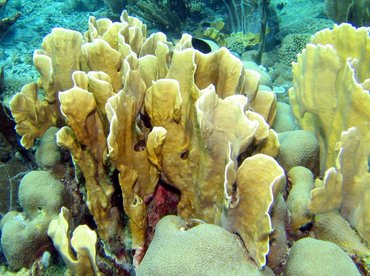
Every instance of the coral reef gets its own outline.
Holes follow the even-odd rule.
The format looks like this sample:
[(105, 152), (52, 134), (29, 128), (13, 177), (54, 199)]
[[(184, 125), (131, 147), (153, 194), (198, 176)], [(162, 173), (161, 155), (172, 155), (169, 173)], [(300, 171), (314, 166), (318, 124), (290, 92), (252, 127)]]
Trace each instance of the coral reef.
[[(279, 19), (279, 29), (276, 35), (276, 39), (281, 40), (285, 37), (290, 34), (302, 34), (306, 33), (313, 34), (325, 28), (331, 28), (334, 22), (323, 15), (325, 6), (325, 1), (319, 0), (312, 0), (308, 2), (304, 0), (287, 0), (283, 1), (279, 0), (271, 0), (271, 5), (276, 7), (276, 12)], [(277, 8), (280, 3), (283, 3), (283, 8), (281, 9)]]
[[(61, 128), (57, 134), (57, 142), (71, 151), (75, 163), (84, 175), (87, 203), (98, 227), (99, 236), (112, 251), (116, 250), (120, 225), (117, 210), (111, 200), (114, 190), (113, 180), (110, 176), (107, 157), (117, 170), (125, 211), (130, 220), (132, 247), (140, 252), (145, 243), (146, 231), (146, 206), (144, 199), (152, 195), (159, 178), (180, 190), (181, 196), (177, 213), (186, 220), (194, 217), (220, 225), (225, 196), (229, 202), (226, 218), (227, 224), (242, 235), (246, 228), (237, 223), (238, 203), (245, 188), (233, 191), (233, 175), (237, 175), (237, 157), (251, 145), (256, 146), (255, 153), (264, 152), (276, 156), (278, 149), (277, 137), (265, 121), (272, 122), (275, 115), (276, 100), (270, 91), (256, 96), (259, 78), (257, 73), (243, 68), (242, 63), (223, 48), (210, 55), (205, 55), (191, 48), (191, 37), (186, 34), (174, 48), (167, 42), (164, 34), (156, 33), (146, 39), (146, 27), (139, 21), (123, 12), (120, 23), (113, 23), (106, 19), (96, 20), (92, 17), (83, 43), (80, 34), (69, 30), (56, 29), (44, 39), (43, 50), (35, 50), (34, 61), (40, 73), (39, 83), (27, 85), (12, 100), (10, 104), (17, 123), (17, 130), (22, 136), (22, 144), (28, 147), (32, 146), (34, 138), (38, 137), (49, 127), (64, 121), (69, 125)], [(261, 268), (265, 263), (265, 256), (268, 251), (268, 237), (253, 250)], [(266, 185), (271, 185), (283, 176), (282, 170), (275, 162), (276, 175), (266, 179)], [(45, 100), (39, 100), (37, 96), (38, 86), (46, 92)], [(264, 233), (271, 233), (269, 216), (264, 215), (266, 220)], [(265, 213), (272, 206), (273, 198), (266, 196)], [(256, 156), (261, 164), (272, 162), (261, 154)], [(258, 233), (254, 233), (248, 243), (253, 247), (258, 238)], [(249, 104), (259, 110), (263, 116), (248, 109)], [(246, 183), (242, 177), (237, 182), (245, 187)], [(229, 180), (224, 181), (226, 167)], [(31, 107), (28, 113), (23, 111), (27, 106)], [(150, 119), (149, 124), (140, 118)], [(258, 103), (271, 102), (265, 106)], [(224, 118), (227, 109), (230, 115)], [(84, 68), (88, 73), (79, 70)]]
[(364, 260), (369, 260), (370, 253), (370, 249), (366, 247), (357, 233), (339, 213), (339, 212), (336, 210), (321, 214), (316, 214), (314, 221), (314, 225), (313, 232), (318, 239), (329, 241), (334, 243), (338, 245), (352, 256), (362, 258), (360, 257), (365, 257)]
[[(368, 257), (369, 212), (366, 207), (369, 199), (368, 144), (368, 78), (368, 37), (363, 29), (354, 30), (346, 24), (316, 35), (294, 64), (294, 86), (290, 92), (292, 109), (276, 102), (276, 95), (261, 83), (272, 85), (269, 76), (261, 76), (262, 67), (253, 64), (249, 68), (224, 47), (207, 54), (194, 49), (191, 35), (183, 34), (180, 40), (171, 43), (161, 31), (147, 35), (147, 25), (123, 11), (118, 22), (90, 17), (87, 31), (83, 33), (56, 27), (43, 40), (42, 47), (34, 52), (34, 63), (40, 77), (36, 82), (28, 84), (9, 102), (23, 147), (36, 149), (37, 165), (52, 172), (61, 161), (57, 145), (69, 152), (73, 162), (66, 164), (75, 175), (63, 174), (62, 180), (65, 187), (47, 171), (34, 171), (23, 178), (19, 195), (22, 212), (9, 212), (1, 221), (3, 250), (11, 269), (19, 270), (24, 266), (36, 270), (42, 267), (44, 249), (39, 247), (39, 241), (45, 242), (74, 275), (121, 275), (127, 273), (170, 275), (217, 272), (224, 271), (229, 274), (298, 274), (303, 257), (308, 259), (306, 271), (337, 271), (335, 260), (340, 258), (343, 271), (358, 275), (356, 265), (335, 243), (354, 256), (356, 264), (366, 264)], [(28, 255), (14, 261), (11, 231), (28, 225), (25, 237), (16, 236)], [(344, 36), (353, 38), (355, 45), (347, 46), (339, 42)], [(35, 226), (40, 227), (39, 236), (32, 240)], [(308, 234), (329, 242), (302, 238)], [(303, 130), (298, 130), (292, 117), (293, 113)], [(311, 250), (318, 245), (321, 251), (316, 256)], [(74, 203), (65, 193), (73, 191)], [(48, 239), (46, 232), (52, 238), (54, 247)], [(89, 215), (84, 214), (83, 207), (89, 210)]]
[[(342, 132), (351, 127), (356, 127), (366, 138), (369, 134), (367, 117), (369, 118), (368, 108), (369, 104), (369, 97), (367, 92), (369, 67), (368, 59), (370, 54), (368, 33), (366, 28), (355, 29), (347, 23), (335, 27), (332, 31), (328, 29), (319, 32), (312, 38), (311, 42), (298, 58), (298, 63), (293, 64), (294, 87), (290, 92), (290, 97), (294, 114), (302, 128), (309, 130), (317, 135), (320, 143), (320, 159), (321, 173), (335, 164), (336, 154), (335, 147), (340, 138)], [(326, 69), (325, 74), (320, 72), (317, 68)], [(310, 78), (314, 82), (308, 82)], [(340, 78), (336, 77), (340, 74)]]
[[(276, 202), (271, 212), (271, 217), (272, 227), (274, 230), (272, 234), (270, 234), (269, 251), (267, 257), (267, 264), (266, 268), (271, 268), (275, 274), (281, 274), (283, 268), (282, 264), (285, 263), (288, 253), (289, 245), (288, 234), (286, 228), (287, 222), (289, 221), (288, 214), (288, 208), (283, 196), (284, 191), (283, 189), (276, 199)], [(268, 273), (268, 269), (264, 270)]]
[(322, 183), (317, 182), (316, 188), (312, 191), (312, 198), (309, 203), (310, 210), (316, 213), (322, 213), (335, 209), (339, 209), (342, 216), (347, 219), (352, 226), (356, 228), (360, 235), (366, 242), (370, 242), (370, 213), (369, 208), (365, 207), (368, 203), (370, 193), (368, 163), (368, 159), (370, 155), (369, 141), (370, 137), (370, 115), (369, 111), (370, 97), (368, 92), (369, 84), (368, 78), (370, 70), (368, 61), (370, 53), (370, 39), (366, 28), (356, 29), (348, 24), (341, 24), (332, 30), (326, 29), (316, 34), (293, 66), (294, 86), (289, 92), (294, 114), (301, 127), (315, 133), (319, 141), (320, 147), (320, 169), (323, 179)]
[[(222, 223), (223, 227), (233, 233), (238, 233), (243, 241), (251, 257), (260, 269), (266, 264), (266, 256), (269, 251), (269, 236), (273, 231), (271, 219), (269, 213), (279, 194), (285, 187), (285, 175), (283, 170), (273, 158), (262, 154), (257, 154), (251, 157), (246, 158), (238, 170), (236, 178), (236, 182), (237, 186), (236, 195), (231, 195), (230, 203)], [(252, 204), (253, 208), (249, 208)]]

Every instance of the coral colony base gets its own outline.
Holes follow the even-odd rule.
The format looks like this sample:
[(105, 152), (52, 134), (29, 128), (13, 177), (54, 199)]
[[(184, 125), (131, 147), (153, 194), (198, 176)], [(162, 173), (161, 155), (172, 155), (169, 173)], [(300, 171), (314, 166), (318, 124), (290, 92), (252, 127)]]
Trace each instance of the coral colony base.
[(245, 69), (241, 61), (223, 47), (206, 55), (192, 47), (192, 37), (185, 33), (175, 45), (161, 31), (147, 35), (147, 26), (124, 10), (118, 22), (90, 17), (87, 31), (83, 33), (56, 27), (43, 40), (42, 47), (34, 52), (33, 61), (39, 75), (38, 82), (26, 84), (10, 101), (10, 107), (22, 145), (28, 149), (35, 147), (37, 168), (23, 176), (17, 195), (22, 211), (10, 211), (1, 219), (1, 246), (7, 265), (0, 268), (1, 275), (26, 274), (43, 275), (156, 275), (357, 275), (369, 273), (370, 253), (370, 176), (368, 162), (370, 155), (370, 62), (370, 39), (366, 28), (355, 28), (348, 24), (335, 25), (333, 30), (326, 29), (315, 34), (293, 65), (293, 86), (289, 92), (291, 107), (276, 100), (275, 92), (262, 90), (260, 84), (261, 76), (256, 70)]

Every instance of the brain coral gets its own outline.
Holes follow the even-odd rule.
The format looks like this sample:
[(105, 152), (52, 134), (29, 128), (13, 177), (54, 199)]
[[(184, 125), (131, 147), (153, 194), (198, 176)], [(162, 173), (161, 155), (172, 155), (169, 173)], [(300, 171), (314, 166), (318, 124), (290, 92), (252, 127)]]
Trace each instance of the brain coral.
[(30, 221), (26, 219), (22, 213), (20, 213), (13, 217), (6, 222), (2, 228), (1, 243), (3, 251), (10, 268), (17, 271), (23, 267), (29, 267), (34, 260), (39, 249), (46, 247), (51, 245), (46, 233), (49, 222), (50, 221), (40, 216)]
[(293, 275), (304, 275), (308, 276), (312, 275), (360, 275), (355, 265), (351, 259), (340, 247), (333, 243), (309, 238), (303, 238), (296, 242), (291, 249), (284, 272), (284, 275), (288, 276)]
[(67, 191), (61, 182), (55, 179), (49, 172), (43, 171), (31, 171), (23, 177), (19, 189), (19, 202), (23, 209), (23, 213), (15, 212), (11, 212), (5, 215), (1, 223), (2, 227), (1, 244), (6, 259), (11, 269), (18, 270), (24, 267), (29, 267), (32, 263), (36, 254), (42, 248), (51, 246), (47, 233), (49, 222), (58, 214), (61, 207), (69, 204), (69, 197)]
[(259, 271), (256, 267), (245, 258), (242, 248), (234, 235), (218, 226), (210, 224), (200, 224), (186, 231), (182, 220), (178, 217), (174, 216), (166, 216), (158, 223), (154, 238), (142, 262), (137, 271), (137, 275), (232, 275), (264, 275), (264, 272)]
[(307, 131), (301, 130), (297, 130), (295, 131), (291, 131), (279, 133), (279, 141), (281, 145), (280, 152), (277, 158), (277, 160), (282, 167), (288, 172), (292, 167), (297, 166), (303, 166), (308, 168), (312, 170), (317, 166), (317, 162), (319, 154), (319, 145), (315, 135)]
[(62, 183), (54, 178), (49, 172), (43, 171), (31, 171), (23, 177), (20, 184), (18, 196), (20, 204), (28, 219), (32, 219), (43, 213), (48, 216), (54, 216), (59, 214), (59, 211), (62, 206), (68, 206), (69, 198), (68, 193)]
[(49, 169), (54, 166), (61, 161), (61, 153), (60, 153), (58, 145), (56, 143), (55, 135), (59, 129), (55, 127), (50, 127), (44, 134), (41, 138), (40, 140), (40, 144), (36, 151), (36, 154), (35, 154), (37, 165), (42, 168)]

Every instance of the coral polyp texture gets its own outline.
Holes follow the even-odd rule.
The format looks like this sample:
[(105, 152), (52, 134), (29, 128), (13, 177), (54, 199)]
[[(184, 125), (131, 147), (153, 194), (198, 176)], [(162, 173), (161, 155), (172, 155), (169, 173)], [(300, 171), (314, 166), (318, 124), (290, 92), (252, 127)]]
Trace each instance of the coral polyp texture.
[[(171, 43), (163, 32), (148, 34), (146, 26), (138, 19), (130, 16), (124, 10), (118, 22), (90, 17), (85, 34), (57, 27), (43, 40), (42, 48), (34, 52), (34, 64), (40, 75), (37, 82), (26, 85), (10, 102), (11, 111), (17, 124), (16, 129), (24, 147), (31, 148), (38, 143), (37, 139), (53, 126), (59, 128), (55, 135), (57, 144), (70, 152), (79, 184), (78, 188), (67, 187), (84, 200), (93, 220), (88, 225), (71, 217), (73, 204), (54, 211), (47, 231), (61, 257), (73, 275), (118, 274), (129, 268), (136, 269), (139, 274), (168, 275), (194, 273), (203, 262), (239, 258), (223, 268), (235, 275), (251, 272), (256, 275), (282, 272), (288, 246), (287, 230), (291, 227), (288, 217), (292, 219), (294, 232), (315, 221), (314, 216), (326, 202), (326, 186), (315, 188), (310, 196), (313, 184), (310, 178), (299, 180), (300, 174), (294, 173), (294, 187), (288, 207), (285, 202), (288, 190), (284, 168), (275, 160), (280, 150), (279, 136), (272, 128), (277, 111), (276, 98), (272, 91), (258, 91), (260, 76), (256, 71), (245, 69), (241, 61), (224, 48), (205, 54), (193, 48), (191, 35), (184, 34), (176, 44)], [(177, 216), (166, 217), (161, 220), (150, 245), (151, 220), (158, 191), (165, 197), (176, 198), (178, 194)], [(342, 149), (338, 157), (346, 168), (356, 172), (346, 161), (346, 154), (355, 153), (363, 159), (364, 151), (355, 151), (356, 145), (366, 147), (359, 139), (349, 143), (348, 135), (366, 135), (360, 126), (353, 125), (342, 137)], [(353, 213), (343, 215), (366, 241), (366, 223), (362, 216), (366, 213), (366, 195), (355, 192), (362, 201), (357, 202)], [(303, 154), (307, 152), (307, 158), (296, 158), (287, 165), (289, 169), (299, 165), (310, 167), (317, 157), (317, 144), (315, 138), (313, 143), (305, 147), (297, 146), (293, 150)], [(291, 93), (294, 114), (298, 117), (302, 102), (300, 98), (300, 77)], [(339, 204), (350, 206), (354, 197), (341, 192), (333, 207), (339, 208)], [(323, 169), (333, 157), (321, 156)], [(318, 136), (321, 152), (325, 153), (323, 138)], [(366, 189), (365, 179), (356, 178), (362, 183), (356, 187)], [(40, 154), (47, 143), (44, 138), (40, 144)], [(315, 196), (317, 189), (324, 189), (323, 196)], [(166, 271), (166, 261), (170, 258), (173, 262)], [(329, 144), (338, 136), (336, 131), (330, 138)], [(367, 67), (358, 61), (352, 63), (362, 68)], [(299, 189), (304, 190), (305, 196), (297, 195)], [(349, 174), (342, 179), (349, 179), (355, 175)], [(299, 68), (303, 58), (298, 57)], [(70, 184), (66, 175), (65, 184)], [(297, 119), (304, 126), (303, 119)]]

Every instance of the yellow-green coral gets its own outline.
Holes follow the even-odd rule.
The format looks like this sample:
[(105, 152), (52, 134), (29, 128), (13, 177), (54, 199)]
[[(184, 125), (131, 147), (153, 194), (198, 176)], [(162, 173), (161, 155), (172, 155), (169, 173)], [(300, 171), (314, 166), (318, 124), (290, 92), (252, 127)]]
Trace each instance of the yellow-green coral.
[[(21, 143), (25, 148), (31, 148), (34, 143), (34, 139), (41, 136), (49, 127), (61, 124), (61, 115), (57, 101), (57, 92), (71, 88), (73, 84), (72, 79), (71, 72), (80, 69), (82, 35), (77, 32), (60, 28), (54, 28), (51, 33), (44, 38), (42, 46), (43, 49), (35, 50), (33, 58), (36, 69), (40, 72), (40, 77), (37, 83), (32, 83), (25, 85), (22, 89), (21, 93), (17, 93), (11, 100), (9, 104), (14, 118), (17, 124), (16, 129), (18, 133), (22, 136)], [(40, 96), (43, 89), (44, 97)]]
[(370, 155), (370, 97), (368, 90), (370, 67), (369, 59), (370, 55), (370, 39), (366, 28), (356, 29), (347, 23), (338, 26), (334, 26), (333, 30), (326, 29), (316, 34), (303, 52), (298, 58), (298, 62), (293, 65), (294, 85), (289, 94), (294, 114), (302, 128), (309, 130), (316, 134), (320, 144), (320, 166), (323, 183), (312, 191), (312, 197), (309, 203), (309, 209), (316, 213), (327, 212), (334, 209), (339, 209), (342, 216), (347, 219), (365, 241), (370, 242), (370, 211), (367, 207), (370, 195), (370, 175), (368, 171), (368, 159)]
[(271, 219), (269, 213), (278, 196), (279, 192), (285, 187), (285, 175), (283, 170), (273, 158), (262, 154), (257, 154), (244, 160), (237, 172), (236, 179), (236, 191), (231, 194), (228, 205), (225, 209), (225, 217), (223, 221), (223, 226), (230, 231), (239, 233), (251, 257), (260, 269), (266, 264), (266, 256), (269, 251), (269, 236), (273, 231)]
[[(276, 156), (279, 150), (277, 135), (270, 127), (276, 112), (276, 99), (272, 93), (258, 93), (259, 75), (255, 71), (245, 70), (242, 63), (224, 47), (210, 54), (204, 54), (192, 48), (191, 36), (185, 34), (176, 45), (170, 44), (163, 33), (153, 34), (147, 38), (145, 25), (125, 12), (121, 16), (121, 22), (114, 23), (109, 20), (89, 18), (89, 30), (82, 36), (70, 30), (57, 29), (44, 40), (45, 52), (37, 51), (37, 65), (42, 78), (33, 91), (36, 98), (38, 85), (48, 92), (45, 100), (41, 101), (64, 125), (57, 134), (57, 143), (71, 151), (75, 164), (83, 174), (86, 188), (85, 199), (97, 225), (97, 231), (107, 250), (120, 250), (121, 222), (113, 195), (117, 194), (113, 184), (118, 179), (125, 213), (129, 218), (133, 248), (140, 252), (144, 247), (146, 236), (146, 199), (152, 195), (159, 179), (179, 190), (181, 197), (178, 207), (178, 214), (188, 222), (195, 218), (220, 225), (225, 198), (233, 197), (233, 177), (237, 175), (238, 161), (254, 153), (260, 153), (256, 157), (268, 160), (277, 174), (266, 180), (268, 189), (260, 204), (263, 223), (252, 229), (252, 233), (237, 223), (238, 216), (231, 216), (229, 220), (234, 230), (244, 237), (249, 236), (247, 246), (260, 268), (265, 264), (265, 256), (268, 251), (268, 236), (271, 232), (270, 218), (267, 212), (272, 203), (270, 184), (283, 181), (283, 171), (272, 158), (259, 152)], [(36, 116), (26, 113), (26, 119), (34, 124), (34, 129), (25, 130), (22, 135), (32, 134), (27, 145), (32, 145), (34, 139), (42, 134), (38, 129)], [(18, 110), (24, 107), (20, 101), (13, 110), (16, 117)], [(235, 197), (243, 198), (245, 190), (241, 188)], [(113, 169), (119, 173), (117, 179), (110, 176)], [(29, 105), (31, 111), (39, 102), (35, 101)], [(238, 181), (245, 184), (244, 176), (240, 176)], [(259, 162), (252, 157), (247, 163)], [(261, 242), (259, 233), (260, 229), (264, 236)], [(243, 200), (243, 210), (248, 207)], [(55, 43), (59, 36), (61, 43)], [(62, 60), (67, 51), (68, 57)]]
[[(51, 221), (48, 228), (48, 234), (53, 241), (54, 245), (60, 253), (67, 266), (73, 275), (80, 276), (89, 276), (98, 275), (98, 272), (96, 264), (96, 250), (97, 234), (86, 225), (79, 225), (74, 230), (71, 239), (69, 236), (69, 221), (70, 217), (68, 208), (62, 207), (60, 211), (59, 216)], [(71, 253), (75, 251), (75, 254)]]
[(293, 112), (301, 127), (311, 131), (317, 135), (320, 143), (320, 165), (322, 174), (328, 168), (334, 165), (336, 157), (335, 146), (341, 137), (341, 132), (351, 127), (357, 127), (365, 137), (370, 135), (368, 131), (370, 114), (369, 107), (370, 98), (367, 90), (364, 86), (369, 75), (370, 69), (369, 59), (370, 55), (370, 39), (366, 28), (355, 29), (347, 23), (335, 27), (332, 31), (328, 29), (321, 31), (314, 36), (312, 41), (298, 58), (298, 62), (293, 65), (293, 83), (294, 87), (290, 92), (290, 96)]

